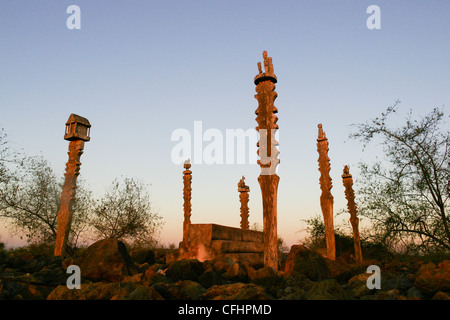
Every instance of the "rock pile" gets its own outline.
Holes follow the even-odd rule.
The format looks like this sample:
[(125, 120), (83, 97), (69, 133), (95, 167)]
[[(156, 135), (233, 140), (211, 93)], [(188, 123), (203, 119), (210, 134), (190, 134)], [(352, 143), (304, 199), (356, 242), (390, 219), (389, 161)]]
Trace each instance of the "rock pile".
[[(407, 263), (394, 262), (380, 266), (381, 270), (381, 289), (368, 289), (367, 280), (372, 274), (366, 273), (368, 264), (353, 264), (329, 260), (303, 246), (293, 246), (286, 259), (284, 270), (277, 273), (271, 268), (256, 268), (246, 263), (237, 263), (228, 258), (221, 258), (210, 261), (201, 262), (197, 260), (175, 260), (158, 252), (148, 251), (128, 254), (124, 244), (117, 240), (107, 239), (95, 243), (88, 248), (77, 258), (62, 261), (57, 257), (39, 256), (24, 252), (0, 257), (0, 299), (95, 300), (296, 300), (384, 300), (388, 299), (407, 300), (450, 299), (450, 260), (444, 260), (438, 264), (421, 262)], [(79, 265), (81, 272), (81, 289), (69, 289), (66, 284), (67, 278), (71, 275), (66, 273), (66, 268), (72, 264)]]

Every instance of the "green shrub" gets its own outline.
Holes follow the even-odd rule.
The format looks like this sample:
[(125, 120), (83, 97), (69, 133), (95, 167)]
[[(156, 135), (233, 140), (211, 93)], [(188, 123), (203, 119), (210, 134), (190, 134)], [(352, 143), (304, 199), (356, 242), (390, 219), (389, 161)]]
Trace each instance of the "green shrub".
[[(326, 242), (324, 222), (321, 216), (317, 215), (317, 216), (303, 221), (307, 223), (308, 227), (305, 229), (308, 233), (308, 237), (304, 242), (306, 246), (313, 250), (324, 248), (326, 248)], [(393, 253), (389, 251), (385, 245), (379, 242), (375, 242), (368, 240), (362, 239), (360, 240), (363, 259), (388, 260), (393, 257)], [(335, 237), (336, 255), (338, 258), (354, 256), (354, 246), (353, 235), (349, 235), (342, 231), (343, 228), (335, 227)]]
[(27, 251), (27, 252), (35, 256), (53, 256), (54, 252), (54, 244), (42, 243), (40, 244), (30, 244), (23, 249)]
[(0, 265), (4, 264), (7, 258), (7, 252), (5, 248), (5, 244), (1, 242), (0, 243)]

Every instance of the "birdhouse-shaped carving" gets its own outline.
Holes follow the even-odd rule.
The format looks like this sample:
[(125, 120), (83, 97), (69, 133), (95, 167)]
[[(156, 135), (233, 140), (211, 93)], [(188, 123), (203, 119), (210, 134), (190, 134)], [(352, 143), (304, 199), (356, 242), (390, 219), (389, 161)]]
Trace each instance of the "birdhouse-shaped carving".
[(85, 118), (75, 114), (71, 114), (66, 124), (64, 139), (70, 141), (77, 140), (90, 141), (90, 128), (91, 126), (88, 120)]

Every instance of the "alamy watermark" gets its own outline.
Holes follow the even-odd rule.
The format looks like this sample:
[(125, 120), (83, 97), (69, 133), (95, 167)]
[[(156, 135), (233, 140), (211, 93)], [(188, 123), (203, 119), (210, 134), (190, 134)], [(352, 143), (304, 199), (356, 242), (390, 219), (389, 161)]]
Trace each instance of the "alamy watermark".
[[(271, 136), (268, 140), (268, 131), (260, 128), (259, 132), (253, 128), (245, 130), (240, 128), (220, 130), (215, 128), (209, 128), (204, 130), (202, 121), (194, 121), (193, 126), (193, 130), (182, 128), (175, 129), (171, 135), (171, 141), (176, 142), (171, 151), (171, 160), (173, 164), (180, 165), (189, 158), (193, 164), (205, 164), (209, 165), (218, 164), (257, 164), (258, 159), (262, 165), (263, 169), (262, 174), (273, 175), (279, 161), (277, 158), (279, 152), (278, 148), (279, 134), (279, 130), (271, 130)], [(257, 143), (259, 146), (259, 154), (257, 153), (258, 149)]]
[(367, 269), (366, 273), (372, 273), (372, 275), (368, 277), (367, 281), (366, 282), (367, 288), (371, 290), (374, 289), (381, 289), (381, 271), (378, 265), (370, 265)]
[(379, 6), (375, 5), (371, 5), (367, 8), (366, 13), (368, 14), (372, 14), (367, 18), (366, 23), (366, 25), (369, 30), (373, 30), (377, 29), (377, 30), (381, 29), (381, 10)]
[[(70, 30), (81, 30), (81, 8), (77, 5), (71, 5), (66, 8), (66, 13), (71, 15), (66, 19), (66, 27)], [(369, 30), (377, 30), (381, 29), (381, 8), (377, 5), (370, 5), (366, 10), (366, 14), (371, 14), (366, 21), (366, 25)]]
[(67, 7), (66, 12), (68, 14), (72, 14), (67, 18), (66, 23), (66, 27), (70, 30), (77, 29), (77, 30), (81, 29), (81, 10), (79, 6), (75, 5), (69, 5), (71, 6)]
[(81, 271), (78, 265), (70, 265), (65, 272), (72, 275), (67, 278), (66, 285), (68, 289), (81, 289)]

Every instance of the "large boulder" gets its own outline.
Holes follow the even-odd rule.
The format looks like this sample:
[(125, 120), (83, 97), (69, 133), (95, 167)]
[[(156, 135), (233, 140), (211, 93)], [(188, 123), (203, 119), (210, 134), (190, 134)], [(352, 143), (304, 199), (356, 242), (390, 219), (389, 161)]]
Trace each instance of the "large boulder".
[(445, 292), (450, 292), (450, 260), (445, 260), (437, 265), (431, 262), (427, 264), (422, 265), (417, 274), (414, 284), (414, 286), (422, 291), (428, 295), (432, 295), (440, 291)]
[(139, 285), (132, 291), (128, 294), (122, 297), (120, 297), (120, 300), (164, 300), (164, 299), (154, 288), (146, 286)]
[(445, 293), (441, 291), (437, 292), (431, 299), (432, 300), (450, 300), (450, 294)]
[(198, 277), (198, 281), (204, 288), (208, 288), (214, 285), (221, 285), (225, 284), (226, 280), (222, 277), (215, 271), (212, 269), (207, 269), (202, 275)]
[(54, 286), (66, 284), (68, 274), (64, 272), (65, 271), (61, 268), (44, 267), (40, 270), (32, 274), (34, 278), (38, 279), (38, 280), (47, 285)]
[(306, 300), (307, 298), (307, 293), (304, 289), (297, 287), (288, 286), (285, 288), (280, 290), (279, 296), (279, 300)]
[(132, 261), (138, 264), (142, 264), (147, 263), (150, 265), (154, 264), (156, 261), (156, 256), (154, 251), (150, 250), (132, 250), (130, 253), (130, 257)]
[(149, 286), (156, 283), (161, 282), (169, 282), (169, 278), (168, 280), (161, 272), (156, 271), (152, 268), (148, 268), (143, 274), (143, 278), (141, 282), (142, 284), (149, 285)]
[(321, 281), (314, 284), (310, 290), (309, 290), (307, 295), (309, 300), (345, 300), (345, 294), (343, 289), (338, 283), (335, 279), (329, 279), (327, 280)]
[(20, 268), (26, 267), (29, 263), (34, 261), (35, 259), (34, 255), (28, 252), (24, 251), (17, 251), (19, 252), (14, 252), (10, 253), (5, 262), (6, 262), (6, 267), (17, 269), (21, 270), (19, 271), (25, 271)]
[(226, 279), (237, 282), (246, 282), (248, 278), (248, 274), (247, 269), (243, 264), (239, 263), (236, 262), (230, 266), (229, 267), (225, 275)]
[(245, 284), (243, 283), (232, 283), (234, 284), (220, 285), (221, 286), (215, 285), (208, 289), (202, 296), (203, 299), (208, 300), (273, 300), (274, 298), (265, 292), (263, 287), (258, 286), (252, 283)]
[(163, 300), (163, 298), (154, 288), (131, 282), (119, 284), (110, 282), (98, 282), (92, 283), (81, 284), (81, 289), (68, 289), (67, 286), (59, 286), (52, 291), (47, 297), (47, 300)]
[(219, 257), (215, 259), (211, 262), (213, 270), (217, 273), (217, 274), (222, 275), (227, 272), (229, 267), (235, 263), (233, 260), (227, 257), (219, 256)]
[(365, 264), (349, 263), (339, 257), (339, 258), (334, 261), (329, 259), (325, 258), (324, 259), (326, 263), (328, 271), (328, 276), (336, 280), (340, 283), (345, 283), (349, 281), (353, 276), (360, 274), (366, 271), (367, 265)]
[(137, 273), (137, 271), (129, 256), (124, 243), (115, 239), (104, 239), (96, 242), (87, 248), (80, 257), (76, 261), (76, 265), (80, 266), (81, 275), (82, 277), (96, 281), (102, 280), (111, 281), (121, 281), (125, 276), (129, 276)]
[(172, 281), (176, 282), (182, 280), (187, 280), (198, 281), (198, 279), (203, 273), (205, 271), (203, 263), (195, 259), (189, 259), (185, 260), (174, 261), (169, 267), (167, 273), (167, 277), (171, 279)]
[(390, 290), (377, 292), (375, 295), (375, 300), (404, 300), (408, 299), (406, 297), (401, 295), (399, 290), (397, 289), (392, 289)]
[(361, 273), (350, 278), (347, 284), (347, 288), (353, 297), (358, 298), (358, 299), (364, 296), (373, 295), (376, 291), (376, 289), (369, 289), (367, 285), (367, 281), (371, 275), (370, 273)]
[(46, 298), (48, 294), (53, 290), (49, 286), (40, 285), (39, 283), (33, 284), (34, 280), (36, 280), (29, 276), (27, 277), (31, 283), (28, 283), (21, 277), (15, 279), (11, 279), (11, 281), (3, 279), (0, 279), (0, 300), (42, 300)]
[(258, 285), (260, 285), (264, 287), (267, 287), (275, 285), (278, 281), (278, 277), (276, 272), (273, 268), (269, 267), (265, 267), (257, 269), (255, 269), (249, 265), (246, 265), (247, 269), (248, 277), (249, 281)]
[(66, 285), (61, 285), (57, 287), (47, 296), (47, 300), (109, 300), (118, 295), (119, 293), (119, 287), (114, 283), (96, 282), (98, 283), (94, 283), (82, 284), (80, 289), (69, 289)]
[(206, 289), (200, 284), (194, 281), (188, 280), (183, 280), (176, 283), (176, 284), (181, 291), (182, 292), (191, 300), (200, 300), (202, 295), (206, 292)]
[(192, 284), (193, 282), (184, 283), (181, 281), (176, 284), (172, 283), (163, 282), (159, 282), (152, 285), (151, 288), (157, 291), (159, 295), (161, 295), (163, 299), (168, 300), (186, 300), (193, 299), (188, 295), (191, 294), (192, 296), (197, 288), (188, 288), (188, 284)]
[(324, 258), (318, 253), (309, 249), (302, 245), (293, 245), (287, 257), (285, 267), (284, 273), (284, 277), (297, 276), (303, 274), (309, 279), (313, 281), (321, 281), (326, 279), (329, 277), (329, 273), (327, 265)]

